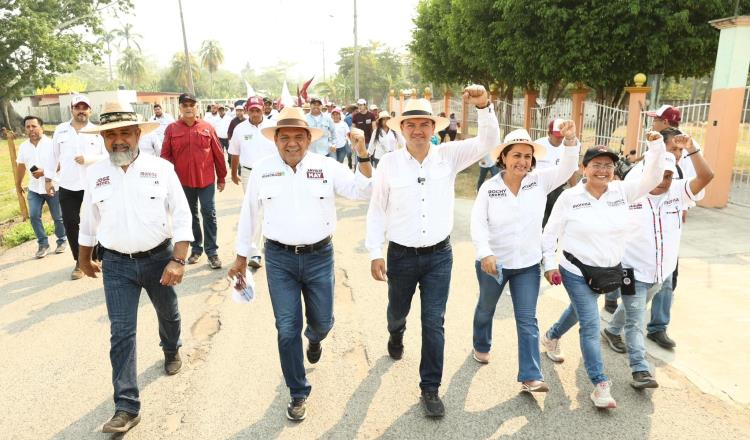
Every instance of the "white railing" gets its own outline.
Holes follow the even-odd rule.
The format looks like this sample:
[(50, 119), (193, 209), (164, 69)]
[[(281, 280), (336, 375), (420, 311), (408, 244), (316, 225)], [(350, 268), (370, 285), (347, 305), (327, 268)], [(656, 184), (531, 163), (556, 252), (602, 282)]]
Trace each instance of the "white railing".
[(584, 105), (583, 124), (581, 140), (584, 149), (597, 145), (602, 145), (619, 152), (624, 146), (624, 141), (627, 129), (626, 130), (628, 112), (626, 109), (611, 107), (589, 101), (585, 101)]

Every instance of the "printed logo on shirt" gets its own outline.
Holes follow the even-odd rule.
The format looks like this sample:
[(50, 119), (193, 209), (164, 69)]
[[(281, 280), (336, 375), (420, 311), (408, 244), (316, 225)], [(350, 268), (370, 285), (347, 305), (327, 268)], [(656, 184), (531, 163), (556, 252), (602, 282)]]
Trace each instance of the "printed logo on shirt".
[(642, 203), (637, 203), (629, 205), (629, 210), (638, 210), (643, 209), (643, 207)]
[(671, 199), (665, 200), (663, 203), (664, 206), (672, 205), (679, 202), (679, 198), (673, 198)]
[(275, 172), (269, 172), (262, 175), (261, 178), (277, 177), (285, 175), (283, 171), (277, 171)]
[(109, 185), (111, 184), (110, 177), (111, 176), (105, 176), (97, 179), (95, 186), (95, 188), (100, 188), (98, 187)]
[(489, 190), (488, 193), (488, 197), (491, 198), (499, 198), (506, 197), (507, 195), (507, 189), (502, 189), (500, 190)]
[(308, 169), (307, 172), (307, 178), (310, 179), (324, 179), (323, 169)]
[(610, 207), (615, 207), (625, 205), (626, 203), (624, 199), (617, 199), (619, 200), (611, 201), (607, 201), (607, 205)]
[(576, 210), (580, 209), (589, 208), (591, 207), (591, 203), (589, 202), (583, 202), (581, 203), (573, 204), (572, 209)]
[(523, 186), (522, 189), (523, 190), (529, 190), (537, 186), (537, 182), (535, 181)]
[(246, 134), (248, 135), (244, 135), (244, 140), (247, 141), (251, 140), (253, 137), (253, 135), (251, 134)]

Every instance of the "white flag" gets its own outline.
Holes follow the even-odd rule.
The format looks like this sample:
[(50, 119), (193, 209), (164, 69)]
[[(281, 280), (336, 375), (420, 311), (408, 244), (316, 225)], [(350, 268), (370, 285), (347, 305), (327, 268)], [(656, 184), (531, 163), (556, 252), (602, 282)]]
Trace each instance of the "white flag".
[(281, 93), (281, 98), (280, 96), (281, 103), (285, 106), (294, 106), (296, 103), (295, 99), (292, 96), (289, 91), (288, 86), (286, 81), (284, 81)]
[(251, 85), (245, 79), (246, 90), (246, 94), (247, 98), (249, 98), (257, 95), (256, 94), (256, 93)]

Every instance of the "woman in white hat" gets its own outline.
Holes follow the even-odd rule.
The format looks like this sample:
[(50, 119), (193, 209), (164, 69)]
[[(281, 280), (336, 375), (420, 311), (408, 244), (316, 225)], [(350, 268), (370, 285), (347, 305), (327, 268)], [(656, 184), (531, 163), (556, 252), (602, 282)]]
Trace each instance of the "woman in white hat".
[(404, 141), (399, 133), (389, 128), (387, 123), (391, 116), (387, 111), (381, 111), (376, 122), (377, 127), (369, 142), (368, 151), (371, 157), (372, 166), (376, 167), (379, 160), (384, 154), (395, 150), (400, 145), (404, 145)]
[[(547, 280), (561, 279), (571, 301), (570, 305), (542, 338), (548, 357), (555, 362), (562, 362), (564, 358), (560, 350), (559, 340), (577, 321), (580, 325), (580, 345), (587, 374), (594, 387), (590, 397), (597, 408), (616, 408), (616, 402), (611, 396), (609, 380), (604, 371), (599, 334), (600, 319), (598, 309), (598, 295), (613, 291), (624, 284), (622, 261), (626, 240), (633, 233), (628, 221), (630, 216), (629, 205), (656, 187), (663, 178), (665, 145), (659, 132), (650, 132), (647, 136), (649, 148), (645, 156), (644, 171), (640, 178), (627, 181), (613, 180), (617, 154), (602, 145), (587, 149), (582, 162), (585, 181), (563, 192), (555, 203), (542, 237), (543, 264)], [(556, 256), (558, 248), (563, 250), (558, 270)]]
[(540, 274), (542, 223), (547, 194), (567, 181), (576, 169), (580, 145), (576, 137), (576, 128), (573, 121), (566, 121), (563, 125), (565, 149), (559, 166), (535, 171), (536, 160), (545, 156), (547, 150), (543, 145), (533, 142), (525, 129), (514, 130), (506, 135), (503, 143), (493, 153), (493, 159), (502, 171), (481, 186), (472, 211), (471, 224), (471, 236), (477, 252), (476, 270), (480, 291), (473, 322), (473, 356), (476, 361), (485, 364), (489, 362), (492, 337), (492, 323), (497, 303), (506, 284), (510, 286), (517, 331), (519, 368), (517, 378), (524, 392), (547, 392), (549, 387), (544, 383), (540, 367), (539, 332), (536, 316), (536, 307), (540, 282)]

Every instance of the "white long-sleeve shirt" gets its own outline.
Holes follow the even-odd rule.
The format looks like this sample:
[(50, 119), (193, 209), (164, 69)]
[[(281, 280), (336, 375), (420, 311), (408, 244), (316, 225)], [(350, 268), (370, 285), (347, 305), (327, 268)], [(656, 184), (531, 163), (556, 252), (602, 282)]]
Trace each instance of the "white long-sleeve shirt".
[(475, 247), (478, 260), (493, 254), (504, 268), (519, 269), (538, 264), (542, 258), (541, 238), (542, 234), (542, 222), (546, 204), (547, 194), (566, 182), (576, 169), (581, 144), (571, 147), (565, 147), (559, 165), (529, 172), (523, 179), (517, 195), (513, 194), (502, 178), (504, 171), (487, 181), (481, 186), (472, 210), (471, 221), (471, 236)]
[(255, 163), (267, 156), (272, 155), (278, 155), (278, 150), (275, 144), (261, 133), (262, 128), (276, 126), (276, 121), (263, 118), (260, 125), (256, 126), (248, 120), (243, 121), (236, 126), (229, 144), (228, 153), (234, 155), (238, 155), (240, 166), (248, 168), (253, 168)]
[(99, 162), (89, 168), (84, 196), (79, 236), (79, 243), (84, 246), (92, 247), (99, 241), (105, 248), (124, 253), (135, 253), (150, 250), (170, 237), (176, 242), (193, 240), (192, 227), (192, 217), (184, 191), (171, 163), (163, 159), (141, 153), (125, 172), (121, 167), (113, 165), (109, 160)]
[(257, 255), (258, 244), (252, 241), (261, 220), (265, 238), (289, 245), (305, 245), (317, 243), (335, 232), (336, 220), (335, 194), (351, 199), (366, 200), (371, 195), (371, 181), (358, 172), (353, 173), (344, 165), (329, 157), (319, 155), (308, 151), (296, 168), (296, 172), (282, 160), (281, 155), (268, 156), (255, 164), (252, 170), (242, 206), (237, 230), (236, 251), (239, 256)]
[(420, 247), (431, 246), (445, 239), (453, 229), (453, 213), (455, 198), (454, 186), (457, 174), (486, 155), (489, 151), (500, 143), (500, 134), (494, 109), (492, 105), (487, 108), (478, 110), (478, 136), (470, 139), (431, 145), (428, 154), (421, 163), (410, 154), (407, 147), (383, 156), (373, 176), (373, 193), (367, 215), (366, 246), (372, 259), (382, 258), (382, 248), (386, 239), (408, 247)]
[[(90, 165), (108, 157), (102, 137), (97, 134), (78, 133), (72, 126), (69, 121), (58, 125), (54, 131), (53, 138), (52, 154), (44, 170), (45, 178), (54, 178), (58, 165), (60, 166), (58, 177), (60, 187), (72, 191), (84, 190), (86, 179), (86, 168)], [(78, 164), (74, 158), (80, 155), (84, 157), (84, 164)], [(83, 129), (88, 129), (96, 126), (90, 122)]]
[[(554, 206), (542, 236), (543, 263), (545, 272), (556, 268), (555, 259), (556, 249), (559, 247), (573, 255), (584, 264), (596, 267), (613, 267), (622, 262), (625, 245), (630, 231), (629, 222), (628, 205), (647, 194), (663, 180), (665, 147), (663, 140), (649, 142), (649, 149), (646, 155), (646, 163), (641, 179), (609, 182), (606, 192), (597, 199), (588, 192), (583, 182), (562, 192)], [(570, 272), (580, 276), (580, 270), (563, 256), (559, 264)]]
[(402, 135), (393, 130), (388, 130), (387, 132), (383, 132), (380, 137), (376, 139), (377, 129), (372, 134), (368, 147), (368, 153), (376, 159), (380, 159), (385, 154), (396, 150), (399, 145), (405, 145), (405, 141)]

